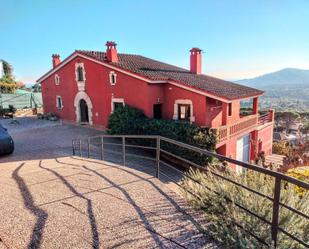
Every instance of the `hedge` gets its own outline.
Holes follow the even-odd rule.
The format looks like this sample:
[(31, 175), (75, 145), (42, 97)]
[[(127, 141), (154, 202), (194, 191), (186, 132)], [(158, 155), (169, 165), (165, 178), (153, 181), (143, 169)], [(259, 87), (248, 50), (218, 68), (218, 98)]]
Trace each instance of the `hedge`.
[[(179, 122), (172, 120), (167, 120), (151, 119), (145, 116), (145, 114), (140, 110), (126, 105), (126, 106), (118, 108), (110, 115), (108, 125), (109, 131), (108, 129), (109, 134), (118, 134), (125, 135), (123, 134), (138, 135), (158, 135), (169, 138), (191, 145), (212, 151), (214, 151), (216, 143), (216, 134), (208, 128), (202, 128), (192, 124), (184, 122)], [(193, 152), (171, 144), (162, 142), (162, 148), (168, 151), (199, 164), (204, 165), (211, 161), (210, 157), (202, 156), (199, 153)]]

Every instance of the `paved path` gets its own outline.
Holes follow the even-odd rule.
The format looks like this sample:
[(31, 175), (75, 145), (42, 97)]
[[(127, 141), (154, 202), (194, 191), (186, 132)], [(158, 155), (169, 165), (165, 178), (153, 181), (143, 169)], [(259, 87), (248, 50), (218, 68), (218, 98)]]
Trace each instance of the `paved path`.
[(202, 222), (201, 215), (195, 212), (188, 207), (183, 199), (165, 184), (156, 179), (149, 171), (148, 165), (141, 163), (135, 164), (132, 168), (96, 160), (70, 156), (71, 152), (71, 138), (99, 134), (99, 131), (73, 126), (59, 124), (34, 128), (10, 130), (16, 143), (16, 152), (11, 156), (0, 159), (0, 248), (84, 248), (218, 248), (211, 243), (207, 242), (204, 236), (199, 232), (198, 227)]

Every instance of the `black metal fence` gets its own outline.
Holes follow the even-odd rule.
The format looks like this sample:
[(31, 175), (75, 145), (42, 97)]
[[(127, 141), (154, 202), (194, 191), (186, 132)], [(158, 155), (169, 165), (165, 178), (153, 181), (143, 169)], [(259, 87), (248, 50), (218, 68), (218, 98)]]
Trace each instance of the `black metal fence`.
[[(215, 175), (222, 179), (236, 185), (262, 197), (267, 199), (272, 202), (272, 217), (270, 221), (248, 209), (236, 203), (234, 204), (249, 214), (259, 219), (264, 223), (270, 226), (270, 232), (273, 246), (277, 248), (278, 236), (279, 232), (287, 236), (296, 241), (305, 248), (309, 248), (308, 242), (302, 240), (279, 226), (280, 222), (280, 208), (283, 207), (309, 221), (309, 215), (302, 212), (281, 202), (280, 203), (281, 188), (283, 184), (290, 183), (309, 191), (309, 184), (284, 174), (266, 169), (258, 166), (236, 160), (202, 149), (186, 144), (167, 138), (159, 136), (135, 135), (102, 135), (100, 136), (90, 137), (86, 140), (78, 139), (72, 141), (73, 155), (86, 156), (90, 158), (92, 155), (92, 150), (93, 146), (100, 150), (99, 159), (104, 160), (105, 152), (118, 154), (122, 156), (122, 164), (126, 165), (127, 156), (136, 157), (154, 161), (156, 166), (156, 171), (155, 175), (159, 179), (161, 175), (169, 179), (179, 186), (183, 187), (176, 181), (159, 168), (163, 165), (177, 171), (181, 176), (185, 172), (178, 167), (162, 159), (163, 154), (167, 155), (190, 165), (191, 167), (205, 170), (205, 168), (182, 157), (162, 148), (164, 143), (176, 146), (182, 149), (186, 149), (200, 154), (219, 159), (219, 160), (243, 167), (249, 170), (261, 173), (274, 178), (274, 192), (273, 196), (266, 195), (256, 190), (232, 180), (219, 174)], [(129, 151), (130, 148), (152, 151), (152, 153), (145, 155)], [(270, 246), (267, 242), (257, 236), (251, 231), (245, 231), (255, 238), (261, 243), (265, 245)], [(149, 141), (146, 143), (136, 143), (136, 139)], [(119, 147), (117, 149), (110, 149), (109, 146)], [(115, 141), (109, 141), (114, 138)], [(82, 147), (86, 144), (86, 148)]]

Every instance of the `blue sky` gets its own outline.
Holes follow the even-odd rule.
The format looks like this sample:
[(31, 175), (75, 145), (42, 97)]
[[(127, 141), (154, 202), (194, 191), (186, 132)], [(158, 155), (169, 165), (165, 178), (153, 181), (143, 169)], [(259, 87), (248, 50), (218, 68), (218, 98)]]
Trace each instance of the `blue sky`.
[(204, 50), (203, 57), (203, 72), (226, 79), (235, 79), (246, 78), (288, 67), (295, 67), (309, 69), (309, 0), (208, 0), (153, 0), (84, 0), (64, 1), (56, 0), (50, 1), (0, 0), (0, 58), (7, 60), (13, 65), (16, 78), (27, 83), (33, 82), (51, 68), (51, 54), (60, 53), (62, 60), (76, 49), (105, 50), (105, 43), (108, 39), (118, 42), (118, 52), (139, 54), (184, 67), (189, 67), (189, 49), (194, 46), (199, 47)]

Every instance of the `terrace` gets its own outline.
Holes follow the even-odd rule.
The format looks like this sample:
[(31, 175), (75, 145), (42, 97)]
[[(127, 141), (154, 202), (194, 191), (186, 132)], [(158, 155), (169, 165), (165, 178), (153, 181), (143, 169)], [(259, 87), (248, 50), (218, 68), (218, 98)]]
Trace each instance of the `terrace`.
[(270, 109), (267, 113), (261, 114), (252, 114), (244, 116), (243, 116), (238, 120), (235, 122), (228, 125), (221, 126), (217, 129), (218, 135), (218, 142), (217, 147), (220, 147), (225, 142), (234, 136), (238, 135), (244, 132), (248, 133), (260, 126), (272, 123), (274, 120), (274, 111)]

